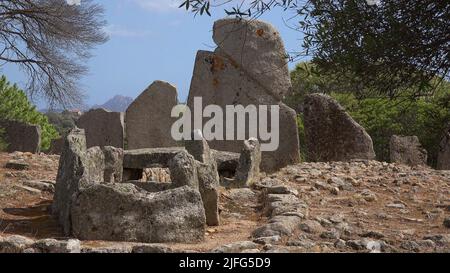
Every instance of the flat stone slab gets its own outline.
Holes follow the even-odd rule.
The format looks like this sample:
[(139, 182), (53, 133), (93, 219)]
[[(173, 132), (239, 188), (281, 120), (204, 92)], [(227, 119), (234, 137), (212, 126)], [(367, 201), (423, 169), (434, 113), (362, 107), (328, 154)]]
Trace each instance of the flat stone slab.
[(130, 169), (138, 169), (151, 168), (157, 166), (167, 168), (169, 161), (173, 158), (179, 153), (185, 151), (185, 149), (181, 147), (171, 147), (169, 148), (150, 148), (142, 149), (128, 150), (124, 151), (123, 167)]
[(84, 240), (97, 240), (155, 243), (168, 242), (198, 242), (204, 239), (206, 219), (201, 197), (198, 191), (188, 186), (155, 193), (151, 193), (138, 188), (134, 185), (126, 183), (115, 183), (111, 184), (97, 184), (82, 190), (77, 196), (71, 211), (71, 216), (74, 237)]

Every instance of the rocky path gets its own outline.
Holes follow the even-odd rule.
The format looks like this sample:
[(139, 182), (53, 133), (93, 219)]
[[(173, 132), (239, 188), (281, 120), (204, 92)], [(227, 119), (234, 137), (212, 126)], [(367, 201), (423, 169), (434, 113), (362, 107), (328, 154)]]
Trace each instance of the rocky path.
[(345, 163), (304, 163), (287, 167), (276, 173), (262, 176), (252, 189), (221, 189), (220, 205), (222, 222), (220, 226), (208, 228), (204, 242), (197, 244), (146, 244), (103, 242), (82, 242), (63, 237), (59, 227), (50, 215), (49, 208), (52, 201), (52, 192), (58, 164), (58, 156), (36, 155), (19, 153), (9, 154), (2, 153), (0, 157), (0, 251), (53, 252), (166, 252), (179, 251), (250, 252), (450, 252), (450, 171), (437, 171), (423, 167), (411, 168), (407, 166), (370, 161)]

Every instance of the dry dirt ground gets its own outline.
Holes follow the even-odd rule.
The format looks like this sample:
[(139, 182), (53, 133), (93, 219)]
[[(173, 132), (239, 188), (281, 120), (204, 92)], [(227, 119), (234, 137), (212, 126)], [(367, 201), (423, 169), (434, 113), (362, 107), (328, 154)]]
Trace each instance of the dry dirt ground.
[[(262, 174), (259, 183), (272, 183), (284, 186), (305, 204), (306, 209), (301, 223), (291, 234), (283, 236), (273, 236), (262, 242), (252, 243), (252, 231), (265, 224), (271, 219), (263, 212), (266, 201), (262, 191), (255, 189), (221, 189), (221, 225), (217, 227), (208, 227), (204, 242), (197, 244), (164, 244), (174, 251), (209, 251), (214, 250), (240, 252), (418, 252), (450, 252), (450, 220), (445, 220), (450, 217), (450, 171), (438, 171), (424, 167), (414, 167), (370, 161), (362, 162), (304, 163), (287, 167), (271, 175)], [(50, 208), (52, 201), (52, 190), (39, 190), (29, 186), (29, 181), (55, 181), (58, 165), (58, 156), (40, 155), (17, 153), (12, 154), (0, 153), (0, 238), (12, 235), (20, 235), (34, 239), (52, 238), (65, 239), (57, 223), (50, 215)], [(127, 252), (131, 243), (95, 242), (81, 242), (82, 251)], [(28, 170), (16, 170), (5, 168), (7, 161), (22, 159), (30, 166)]]

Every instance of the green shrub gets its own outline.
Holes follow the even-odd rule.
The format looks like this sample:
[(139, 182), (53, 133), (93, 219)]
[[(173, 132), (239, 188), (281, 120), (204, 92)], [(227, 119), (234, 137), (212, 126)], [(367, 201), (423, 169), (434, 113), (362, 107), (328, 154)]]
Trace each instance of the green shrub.
[(50, 146), (51, 140), (59, 137), (58, 133), (52, 125), (48, 121), (47, 117), (43, 114), (36, 110), (36, 107), (30, 103), (25, 93), (15, 85), (11, 85), (3, 75), (0, 79), (0, 118), (8, 120), (13, 120), (31, 124), (38, 125), (41, 127), (41, 150), (47, 150)]

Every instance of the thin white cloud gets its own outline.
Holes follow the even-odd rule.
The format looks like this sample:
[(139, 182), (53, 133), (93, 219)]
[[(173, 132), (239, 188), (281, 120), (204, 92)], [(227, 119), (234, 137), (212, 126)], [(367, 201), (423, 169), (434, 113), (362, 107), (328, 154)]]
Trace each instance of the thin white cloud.
[(133, 2), (137, 4), (140, 7), (149, 11), (161, 12), (176, 11), (182, 2), (181, 0), (133, 0)]
[(104, 28), (104, 30), (108, 36), (113, 37), (118, 37), (133, 38), (137, 38), (146, 37), (152, 34), (150, 31), (146, 30), (142, 30), (130, 29), (125, 27), (114, 25), (109, 25)]

